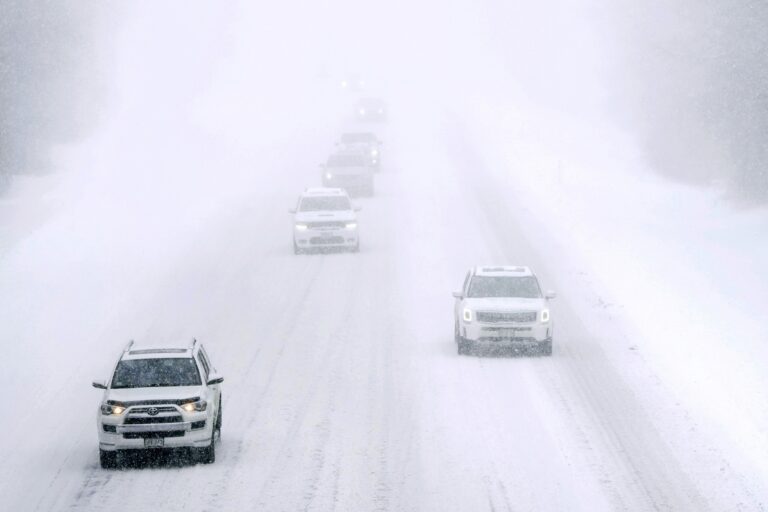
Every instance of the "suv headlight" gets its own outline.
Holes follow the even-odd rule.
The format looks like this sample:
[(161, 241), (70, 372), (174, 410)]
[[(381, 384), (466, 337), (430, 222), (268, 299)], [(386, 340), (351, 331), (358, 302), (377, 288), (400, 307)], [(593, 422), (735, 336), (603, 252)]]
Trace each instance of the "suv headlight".
[(123, 413), (126, 409), (124, 405), (118, 403), (114, 403), (106, 402), (101, 405), (101, 411), (102, 415), (119, 415)]
[(330, 179), (329, 180), (333, 178), (333, 177), (332, 173), (329, 172), (325, 174), (326, 179)]
[(296, 230), (303, 231), (307, 229), (308, 228), (307, 224), (297, 223), (295, 226)]
[(201, 412), (206, 410), (207, 406), (207, 402), (204, 400), (198, 400), (200, 401), (184, 403), (181, 407), (185, 412)]
[(543, 309), (540, 314), (540, 319), (542, 323), (545, 323), (549, 321), (550, 317), (550, 313), (548, 309)]
[(356, 222), (347, 222), (345, 226), (347, 230), (352, 230), (358, 227)]
[(374, 157), (378, 156), (379, 152), (377, 149), (372, 149), (371, 154)]
[(472, 322), (472, 311), (468, 308), (464, 308), (463, 313), (463, 318), (465, 322)]

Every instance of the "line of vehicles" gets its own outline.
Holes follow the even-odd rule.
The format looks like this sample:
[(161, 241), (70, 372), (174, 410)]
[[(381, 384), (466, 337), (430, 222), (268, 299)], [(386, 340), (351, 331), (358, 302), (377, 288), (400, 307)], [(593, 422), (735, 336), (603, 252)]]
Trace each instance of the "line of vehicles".
[[(193, 339), (189, 344), (171, 344), (139, 347), (130, 342), (121, 353), (108, 380), (92, 382), (94, 387), (104, 391), (96, 417), (101, 468), (117, 468), (123, 453), (173, 448), (182, 448), (192, 453), (196, 462), (213, 463), (216, 457), (216, 441), (221, 437), (222, 419), (222, 377), (217, 371), (201, 343)], [(551, 356), (554, 325), (548, 302), (556, 297), (554, 291), (543, 292), (537, 277), (530, 268), (521, 266), (478, 266), (467, 270), (461, 290), (454, 292), (454, 335), (459, 355), (498, 350), (530, 351), (547, 356)], [(360, 247), (357, 218), (359, 208), (352, 204), (351, 197), (374, 195), (374, 175), (381, 167), (381, 143), (375, 134), (368, 132), (352, 132), (343, 134), (323, 168), (322, 187), (308, 188), (301, 195), (294, 210), (293, 245), (296, 254), (313, 250), (333, 248), (358, 252)]]
[[(346, 250), (359, 253), (360, 243), (357, 214), (360, 208), (352, 204), (351, 197), (373, 197), (375, 190), (375, 176), (382, 168), (382, 143), (376, 134), (370, 131), (343, 132), (325, 163), (321, 164), (321, 187), (307, 188), (299, 197), (296, 207), (289, 211), (294, 215), (293, 236), (293, 254), (332, 250)], [(356, 115), (360, 121), (383, 122), (386, 118), (386, 108), (383, 101), (368, 98), (358, 101)]]

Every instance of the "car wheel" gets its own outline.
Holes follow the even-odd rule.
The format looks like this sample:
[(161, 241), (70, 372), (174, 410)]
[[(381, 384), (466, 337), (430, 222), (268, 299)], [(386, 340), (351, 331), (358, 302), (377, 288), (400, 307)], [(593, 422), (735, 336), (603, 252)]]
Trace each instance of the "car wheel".
[(360, 244), (359, 239), (357, 243), (354, 247), (351, 248), (351, 252), (354, 253), (358, 253), (360, 250)]
[(302, 251), (298, 246), (294, 240), (293, 248), (294, 246), (294, 254), (297, 255), (302, 253)]
[(548, 339), (542, 347), (541, 350), (542, 355), (547, 356), (551, 356), (553, 351), (552, 340), (553, 339)]
[(197, 456), (199, 462), (205, 464), (210, 464), (215, 462), (215, 435), (216, 429), (215, 426), (212, 430), (212, 432), (209, 446), (202, 448), (198, 448)]
[(461, 355), (470, 355), (472, 351), (472, 347), (470, 342), (462, 338), (461, 338), (459, 342), (458, 343), (458, 354)]
[(223, 407), (223, 406), (221, 402), (222, 399), (220, 395), (219, 400), (219, 408), (217, 417), (215, 425), (215, 429), (219, 432), (219, 438), (222, 425)]
[(100, 449), (100, 464), (103, 469), (113, 469), (117, 467), (117, 451), (107, 451)]

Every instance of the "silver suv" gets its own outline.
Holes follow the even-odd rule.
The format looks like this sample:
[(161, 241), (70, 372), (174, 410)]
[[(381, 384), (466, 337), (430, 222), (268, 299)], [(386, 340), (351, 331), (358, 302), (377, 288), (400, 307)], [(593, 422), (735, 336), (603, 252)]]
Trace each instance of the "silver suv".
[(476, 348), (494, 349), (498, 348), (519, 349), (531, 349), (548, 356), (552, 354), (552, 342), (554, 326), (549, 307), (549, 301), (555, 297), (555, 292), (542, 293), (538, 280), (529, 268), (514, 266), (474, 267), (467, 272), (462, 290), (454, 293), (455, 300), (454, 313), (455, 323), (454, 332), (459, 354), (469, 354)]
[(93, 381), (93, 387), (104, 390), (97, 414), (96, 423), (99, 442), (101, 468), (112, 468), (117, 465), (119, 452), (126, 450), (155, 450), (171, 448), (191, 448), (201, 463), (215, 462), (215, 441), (220, 437), (222, 421), (221, 385), (223, 378), (212, 365), (202, 345), (195, 340), (185, 346), (135, 347), (132, 341), (125, 347), (108, 381)]

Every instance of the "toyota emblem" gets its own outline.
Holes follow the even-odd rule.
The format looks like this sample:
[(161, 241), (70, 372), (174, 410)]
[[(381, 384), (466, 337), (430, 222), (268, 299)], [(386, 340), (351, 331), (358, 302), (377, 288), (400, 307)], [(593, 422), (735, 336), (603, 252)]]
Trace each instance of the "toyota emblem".
[(158, 414), (159, 411), (157, 407), (150, 407), (147, 411), (148, 414), (153, 416)]

